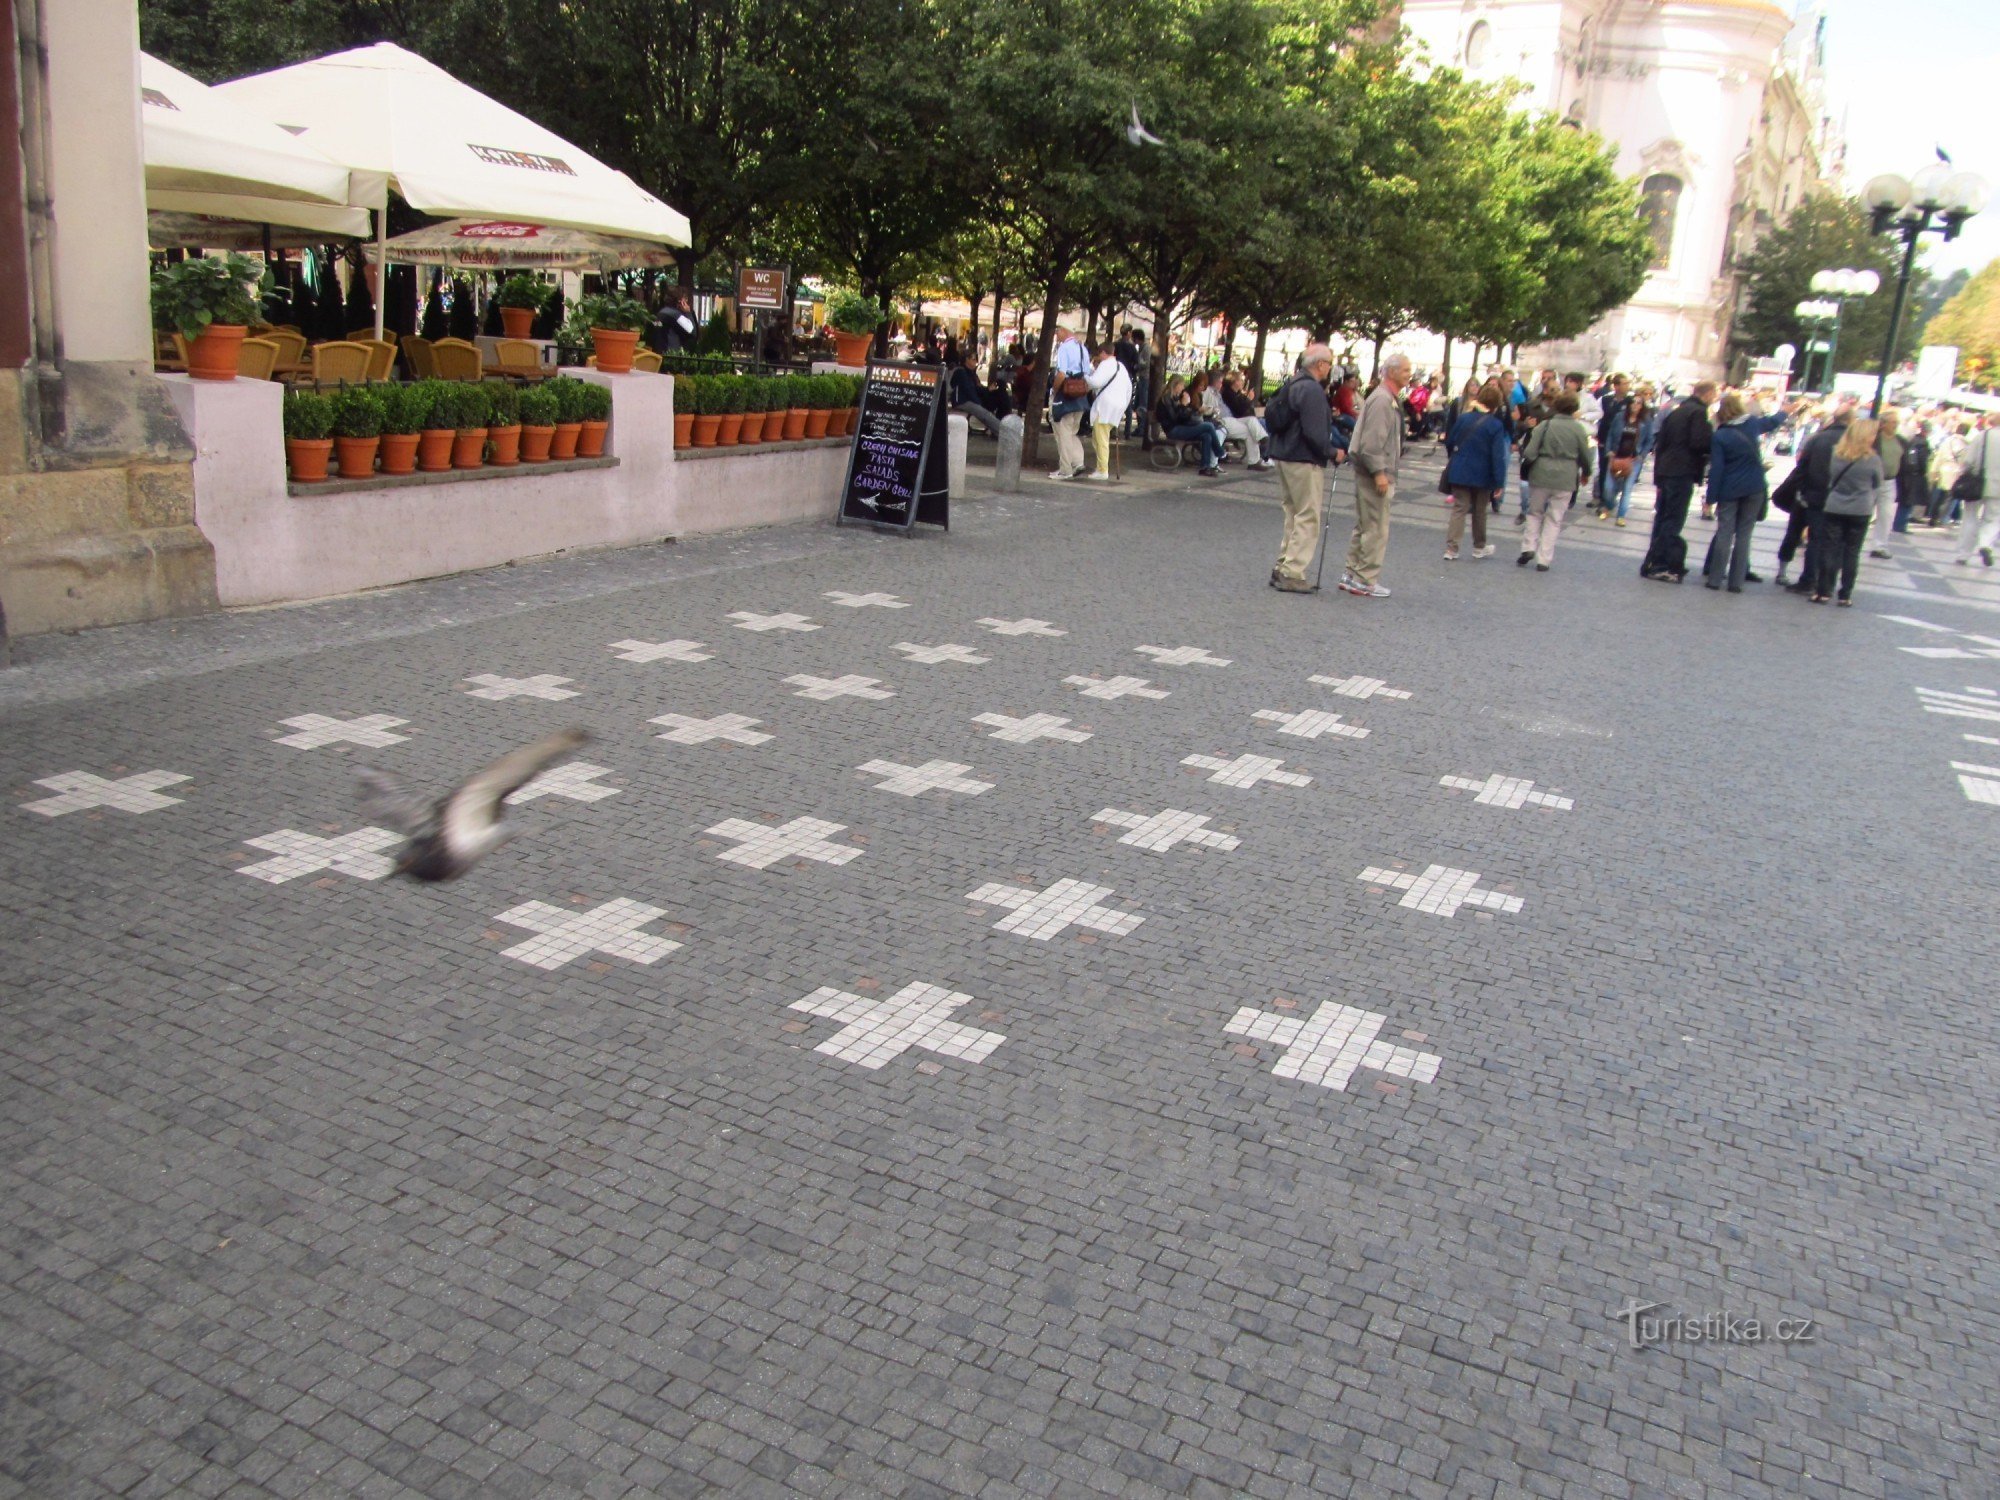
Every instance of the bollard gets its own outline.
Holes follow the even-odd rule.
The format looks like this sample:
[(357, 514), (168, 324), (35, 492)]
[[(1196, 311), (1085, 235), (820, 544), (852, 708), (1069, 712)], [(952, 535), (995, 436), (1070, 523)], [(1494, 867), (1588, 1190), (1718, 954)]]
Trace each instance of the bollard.
[(1010, 415), (1002, 420), (995, 469), (995, 489), (1003, 493), (1018, 493), (1021, 487), (1020, 475), (1025, 428), (1022, 419), (1017, 415)]
[(954, 413), (947, 418), (947, 454), (948, 496), (954, 500), (962, 498), (965, 492), (967, 453), (970, 423), (967, 417)]

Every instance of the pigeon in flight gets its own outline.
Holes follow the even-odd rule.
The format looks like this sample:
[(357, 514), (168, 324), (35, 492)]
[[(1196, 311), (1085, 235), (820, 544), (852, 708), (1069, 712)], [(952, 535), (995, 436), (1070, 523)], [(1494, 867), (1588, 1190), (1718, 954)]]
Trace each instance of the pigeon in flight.
[(1938, 160), (1942, 163), (1948, 165), (1953, 165), (1952, 159), (1940, 144), (1934, 147)]
[(511, 752), (479, 771), (447, 795), (431, 803), (408, 792), (390, 776), (368, 767), (359, 771), (362, 809), (367, 817), (402, 832), (407, 839), (394, 861), (394, 871), (428, 883), (454, 879), (512, 836), (503, 824), (502, 801), (555, 762), (573, 754), (591, 738), (583, 729), (568, 729)]
[(1126, 128), (1127, 141), (1134, 146), (1151, 145), (1157, 146), (1164, 144), (1163, 140), (1146, 129), (1141, 120), (1136, 99), (1133, 103), (1130, 122)]

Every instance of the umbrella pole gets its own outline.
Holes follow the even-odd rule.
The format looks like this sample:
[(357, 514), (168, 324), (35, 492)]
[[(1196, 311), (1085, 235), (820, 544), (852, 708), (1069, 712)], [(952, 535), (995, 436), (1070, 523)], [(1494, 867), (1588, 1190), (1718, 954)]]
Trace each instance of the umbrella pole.
[(387, 288), (386, 229), (386, 203), (375, 211), (376, 225), (376, 263), (377, 275), (374, 303), (374, 338), (379, 342), (383, 337)]

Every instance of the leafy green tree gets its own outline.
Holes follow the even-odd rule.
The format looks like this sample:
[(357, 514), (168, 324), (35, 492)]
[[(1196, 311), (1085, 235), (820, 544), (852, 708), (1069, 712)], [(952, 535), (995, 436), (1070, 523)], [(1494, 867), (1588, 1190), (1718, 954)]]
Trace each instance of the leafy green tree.
[[(1883, 278), (1878, 294), (1848, 300), (1839, 335), (1839, 362), (1849, 370), (1877, 370), (1892, 311), (1900, 246), (1889, 238), (1870, 234), (1868, 213), (1857, 200), (1823, 193), (1801, 200), (1784, 223), (1766, 234), (1741, 264), (1746, 300), (1729, 336), (1732, 358), (1767, 353), (1787, 342), (1803, 352), (1810, 334), (1795, 312), (1798, 303), (1817, 298), (1809, 283), (1817, 272), (1830, 269), (1874, 269)], [(1914, 348), (1919, 328), (1907, 315), (1897, 342), (1896, 358), (1899, 362)], [(1803, 353), (1794, 362), (1795, 373), (1803, 373)], [(1913, 295), (1921, 290), (1913, 280)]]
[(1979, 390), (2000, 388), (2000, 259), (1987, 264), (1977, 274), (1955, 273), (1953, 280), (1960, 280), (1959, 290), (1947, 300), (1921, 333), (1922, 344), (1956, 346), (1959, 350), (1959, 380)]

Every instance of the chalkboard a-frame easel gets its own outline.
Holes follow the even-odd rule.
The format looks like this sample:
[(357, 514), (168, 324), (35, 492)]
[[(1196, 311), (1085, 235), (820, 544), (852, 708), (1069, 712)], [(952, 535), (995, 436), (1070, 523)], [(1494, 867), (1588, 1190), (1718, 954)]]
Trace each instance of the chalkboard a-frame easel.
[(918, 521), (949, 530), (947, 454), (944, 396), (946, 372), (940, 367), (869, 360), (836, 519), (839, 525), (852, 521), (910, 534)]

